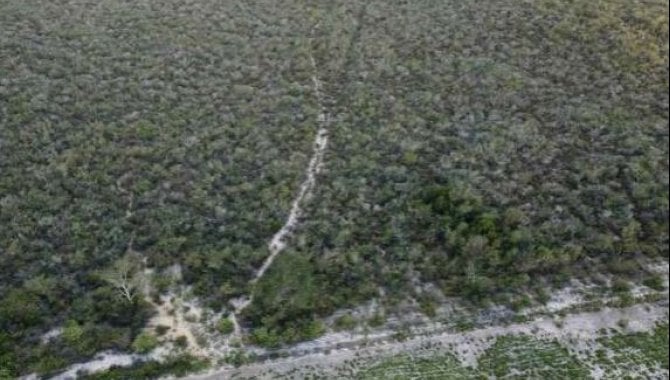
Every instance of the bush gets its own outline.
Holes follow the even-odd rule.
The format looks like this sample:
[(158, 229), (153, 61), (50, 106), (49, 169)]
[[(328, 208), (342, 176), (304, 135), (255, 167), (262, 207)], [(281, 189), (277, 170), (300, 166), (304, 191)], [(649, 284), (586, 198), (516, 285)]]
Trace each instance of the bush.
[(662, 277), (658, 275), (653, 275), (653, 276), (646, 278), (643, 282), (644, 285), (655, 290), (660, 291), (664, 290), (665, 288)]
[(384, 324), (385, 320), (385, 316), (381, 313), (377, 312), (368, 320), (368, 325), (372, 327), (378, 327)]
[(135, 339), (132, 344), (132, 347), (135, 352), (142, 353), (147, 353), (151, 351), (158, 346), (158, 339), (152, 334), (148, 332), (141, 332)]
[(70, 346), (75, 347), (80, 343), (80, 340), (84, 332), (84, 330), (76, 321), (72, 320), (68, 320), (65, 325), (63, 329), (62, 336), (63, 340)]
[(339, 331), (344, 330), (351, 330), (356, 326), (356, 322), (354, 318), (349, 314), (345, 314), (335, 319), (334, 324), (335, 330)]
[(168, 326), (162, 325), (158, 325), (155, 327), (155, 331), (158, 336), (162, 336), (166, 334), (170, 329), (170, 327)]
[(281, 336), (274, 331), (269, 330), (265, 327), (259, 327), (261, 328), (254, 329), (249, 339), (254, 343), (260, 346), (273, 348), (279, 346), (281, 341)]
[(624, 293), (630, 291), (630, 283), (627, 281), (621, 279), (617, 279), (613, 282), (612, 286), (612, 290), (617, 293)]
[(423, 314), (430, 318), (431, 318), (435, 317), (437, 313), (436, 306), (437, 305), (435, 300), (431, 297), (421, 297), (418, 302), (419, 302), (419, 306)]
[(178, 336), (175, 340), (175, 343), (178, 348), (184, 349), (188, 347), (188, 340), (186, 336), (180, 335), (182, 336)]
[(516, 312), (518, 312), (525, 308), (529, 307), (532, 303), (531, 298), (526, 295), (524, 295), (514, 300), (510, 305), (512, 309)]
[(234, 323), (228, 318), (221, 318), (217, 324), (217, 330), (222, 334), (227, 335), (233, 332), (234, 330)]
[(238, 367), (242, 365), (247, 364), (251, 362), (251, 358), (244, 352), (240, 350), (233, 350), (224, 357), (224, 362), (232, 365)]

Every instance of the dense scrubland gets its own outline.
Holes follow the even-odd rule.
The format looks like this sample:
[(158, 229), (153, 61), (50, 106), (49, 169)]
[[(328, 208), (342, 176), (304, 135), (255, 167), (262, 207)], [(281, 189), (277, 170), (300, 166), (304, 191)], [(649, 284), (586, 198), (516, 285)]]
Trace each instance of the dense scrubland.
[[(254, 301), (241, 317), (251, 343), (273, 347), (314, 337), (325, 331), (321, 318), (377, 297), (389, 313), (402, 299), (417, 298), (428, 315), (435, 306), (435, 295), (417, 291), (416, 283), (433, 283), (441, 294), (481, 305), (497, 303), (524, 305), (546, 301), (546, 290), (575, 278), (592, 279), (599, 274), (614, 274), (621, 289), (630, 282), (662, 285), (641, 264), (644, 260), (668, 258), (668, 3), (663, 1), (510, 0), (465, 2), (451, 1), (175, 1), (0, 0), (0, 378), (33, 372), (50, 373), (104, 349), (132, 350), (154, 307), (138, 292), (119, 295), (118, 275), (123, 272), (131, 283), (148, 267), (160, 273), (180, 264), (184, 284), (214, 312), (229, 312), (231, 299), (252, 292)], [(304, 203), (303, 217), (287, 247), (257, 284), (248, 283), (268, 253), (266, 243), (284, 222), (309, 160), (321, 105), (330, 117), (330, 141), (313, 195)], [(317, 63), (325, 97), (319, 105), (312, 85), (310, 55)], [(168, 289), (166, 280), (150, 284), (154, 298)], [(49, 341), (41, 337), (54, 329), (62, 332)]]
[(336, 121), (324, 172), (307, 210), (309, 216), (291, 246), (256, 288), (256, 302), (248, 313), (253, 324), (274, 325), (286, 335), (286, 326), (299, 325), (344, 305), (352, 306), (383, 292), (388, 302), (398, 301), (410, 294), (429, 304), (424, 294), (412, 294), (415, 281), (437, 283), (445, 295), (462, 296), (477, 302), (524, 298), (529, 289), (541, 296), (546, 286), (607, 271), (624, 280), (641, 275), (639, 256), (667, 257), (668, 221), (668, 103), (667, 18), (661, 15), (668, 5), (628, 2), (429, 2), (371, 2), (345, 5), (331, 4), (322, 28), (333, 36), (316, 50), (324, 73), (325, 92), (335, 97), (331, 108)]

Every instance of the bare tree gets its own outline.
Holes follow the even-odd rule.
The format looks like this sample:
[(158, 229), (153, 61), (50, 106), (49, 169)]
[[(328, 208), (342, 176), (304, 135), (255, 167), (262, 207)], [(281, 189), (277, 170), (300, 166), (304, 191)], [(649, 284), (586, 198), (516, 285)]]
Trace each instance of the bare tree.
[(119, 295), (129, 303), (133, 302), (138, 292), (141, 291), (143, 279), (139, 269), (139, 263), (131, 255), (127, 255), (113, 263), (112, 267), (102, 273), (103, 279), (108, 282), (117, 289)]

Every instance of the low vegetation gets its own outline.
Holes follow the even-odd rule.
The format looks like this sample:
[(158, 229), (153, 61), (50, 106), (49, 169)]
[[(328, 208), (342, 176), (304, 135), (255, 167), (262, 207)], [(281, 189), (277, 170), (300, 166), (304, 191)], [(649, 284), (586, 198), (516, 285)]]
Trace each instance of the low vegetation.
[[(474, 366), (466, 366), (454, 355), (445, 353), (444, 347), (428, 347), (412, 353), (403, 354), (380, 360), (355, 359), (340, 367), (335, 375), (307, 369), (297, 374), (298, 378), (322, 379), (337, 378), (347, 378), (364, 380), (389, 379), (488, 379), (493, 378), (526, 379), (591, 379), (595, 370), (605, 379), (638, 378), (662, 378), (664, 373), (667, 378), (668, 362), (668, 326), (666, 322), (647, 333), (618, 333), (598, 338), (596, 347), (586, 355), (579, 349), (589, 345), (574, 346), (561, 342), (538, 339), (527, 335), (505, 335), (496, 339), (495, 343), (479, 356)], [(281, 379), (289, 379), (291, 375), (278, 374), (272, 378)]]
[[(381, 310), (365, 324), (380, 327), (399, 303), (414, 298), (428, 317), (436, 313), (436, 301), (417, 291), (417, 284), (432, 283), (439, 293), (478, 306), (502, 302), (520, 309), (546, 300), (546, 289), (601, 274), (615, 274), (623, 306), (628, 302), (625, 290), (639, 284), (662, 290), (664, 283), (640, 263), (668, 259), (668, 2), (659, 0), (342, 1), (196, 1), (160, 0), (148, 2), (61, 0), (0, 1), (0, 324), (0, 377), (55, 373), (102, 350), (149, 352), (156, 344), (145, 328), (155, 309), (143, 290), (155, 299), (168, 288), (162, 275), (180, 267), (181, 281), (213, 314), (229, 315), (232, 299), (253, 293), (253, 302), (239, 317), (247, 342), (272, 348), (314, 338), (328, 330), (323, 318), (378, 298)], [(268, 254), (267, 241), (283, 225), (307, 165), (323, 106), (331, 123), (324, 165), (287, 247), (257, 283), (249, 282)], [(323, 88), (323, 105), (316, 98), (310, 57), (314, 58)], [(157, 369), (148, 364), (109, 376), (148, 376)], [(144, 269), (153, 269), (158, 280), (147, 285)], [(229, 336), (232, 326), (221, 321), (219, 332)], [(353, 321), (340, 319), (337, 328), (350, 329)]]
[(532, 378), (555, 379), (583, 379), (589, 377), (588, 367), (571, 354), (567, 349), (556, 342), (538, 340), (528, 337), (516, 337), (506, 336), (498, 339), (494, 345), (478, 361), (478, 371), (491, 377), (522, 379)]
[[(246, 314), (251, 325), (280, 330), (298, 323), (304, 326), (340, 308), (354, 306), (370, 298), (382, 298), (389, 308), (408, 297), (419, 298), (414, 286), (417, 281), (435, 283), (444, 295), (461, 297), (477, 304), (515, 300), (517, 309), (546, 299), (546, 287), (564, 284), (575, 278), (589, 279), (600, 273), (614, 274), (621, 283), (639, 283), (648, 275), (639, 263), (642, 258), (668, 258), (668, 117), (667, 2), (605, 1), (400, 2), (370, 1), (360, 4), (331, 2), (320, 27), (329, 37), (314, 52), (323, 73), (324, 92), (332, 96), (331, 112), (337, 117), (326, 158), (326, 167), (307, 209), (308, 214), (292, 244), (256, 288), (261, 295)], [(292, 277), (307, 279), (307, 285), (294, 288)]]
[(165, 362), (160, 362), (151, 361), (138, 363), (130, 367), (120, 368), (114, 368), (101, 373), (91, 374), (86, 374), (80, 377), (82, 380), (115, 380), (138, 379), (156, 379), (164, 377), (168, 375), (179, 376), (183, 376), (189, 373), (200, 371), (206, 369), (210, 363), (201, 359), (185, 355), (167, 359)]
[(651, 377), (660, 372), (668, 371), (669, 365), (668, 324), (666, 323), (647, 333), (639, 333), (600, 338), (599, 342), (602, 348), (595, 352), (593, 360), (604, 369), (608, 379), (620, 378), (633, 375), (647, 375)]
[(393, 380), (401, 380), (411, 378), (418, 378), (430, 380), (444, 379), (446, 377), (457, 379), (464, 379), (472, 376), (472, 372), (468, 369), (463, 367), (453, 356), (448, 356), (424, 358), (417, 358), (403, 356), (394, 358), (366, 369), (357, 374), (357, 379), (364, 380), (380, 380), (384, 379)]

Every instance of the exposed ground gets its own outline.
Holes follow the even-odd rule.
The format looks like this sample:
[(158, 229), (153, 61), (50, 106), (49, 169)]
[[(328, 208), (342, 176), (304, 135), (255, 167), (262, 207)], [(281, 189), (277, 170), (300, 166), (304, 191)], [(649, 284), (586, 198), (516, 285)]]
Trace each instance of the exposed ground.
[[(413, 374), (422, 378), (440, 377), (475, 378), (484, 374), (500, 376), (507, 372), (514, 377), (543, 376), (551, 378), (618, 378), (627, 374), (646, 373), (653, 378), (668, 378), (667, 366), (660, 358), (667, 349), (668, 293), (641, 287), (632, 301), (634, 306), (621, 307), (618, 295), (587, 302), (592, 290), (585, 285), (558, 290), (544, 306), (525, 310), (520, 313), (501, 312), (498, 308), (474, 313), (455, 307), (444, 308), (434, 321), (399, 317), (405, 336), (400, 336), (391, 319), (386, 326), (361, 332), (330, 333), (314, 341), (302, 343), (274, 353), (251, 346), (230, 346), (230, 337), (209, 334), (201, 327), (209, 321), (200, 318), (201, 311), (192, 303), (185, 308), (180, 294), (164, 302), (160, 313), (152, 319), (151, 325), (160, 324), (170, 327), (168, 335), (185, 335), (189, 340), (188, 352), (215, 360), (225, 357), (232, 350), (250, 355), (254, 354), (280, 358), (263, 360), (237, 368), (226, 364), (205, 374), (187, 377), (192, 380), (213, 379), (287, 379), (320, 378), (402, 379)], [(157, 349), (149, 355), (121, 355), (106, 353), (87, 363), (74, 365), (56, 379), (70, 379), (77, 371), (92, 372), (103, 371), (114, 366), (127, 367), (135, 361), (165, 360), (175, 348), (169, 345)], [(649, 265), (662, 276), (666, 288), (668, 283), (668, 265)], [(474, 323), (467, 327), (459, 322), (464, 318)], [(196, 342), (194, 332), (203, 338)], [(513, 322), (519, 317), (524, 322)]]
[[(401, 342), (378, 342), (370, 347), (355, 350), (335, 349), (327, 354), (308, 355), (298, 358), (281, 359), (187, 378), (192, 380), (235, 379), (260, 379), (343, 378), (382, 379), (427, 378), (475, 378), (477, 374), (495, 373), (499, 378), (506, 374), (519, 378), (535, 377), (542, 373), (549, 378), (619, 378), (625, 374), (664, 378), (668, 377), (667, 363), (641, 352), (640, 359), (631, 359), (626, 363), (617, 362), (618, 355), (629, 350), (634, 353), (641, 347), (620, 345), (612, 348), (609, 340), (626, 340), (630, 334), (647, 334), (655, 342), (642, 343), (642, 349), (667, 350), (667, 341), (663, 343), (667, 338), (667, 300), (659, 304), (642, 304), (620, 309), (607, 308), (600, 311), (570, 314), (564, 317), (542, 318), (530, 322), (485, 328), (457, 333), (446, 333), (414, 338)], [(596, 356), (604, 355), (611, 358), (606, 370)], [(433, 369), (421, 368), (423, 361), (430, 362)], [(549, 355), (549, 360), (542, 362), (543, 357)], [(500, 370), (499, 365), (507, 366)]]

